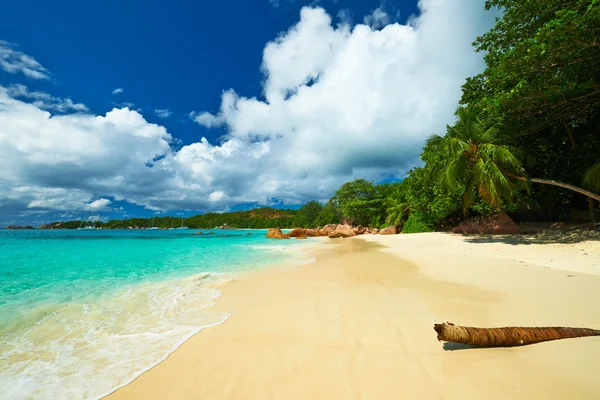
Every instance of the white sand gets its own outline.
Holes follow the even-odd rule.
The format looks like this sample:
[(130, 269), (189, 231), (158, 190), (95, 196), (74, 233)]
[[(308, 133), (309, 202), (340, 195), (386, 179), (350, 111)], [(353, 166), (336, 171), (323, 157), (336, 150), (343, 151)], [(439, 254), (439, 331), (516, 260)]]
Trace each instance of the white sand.
[(317, 262), (293, 269), (283, 268), (252, 274), (226, 286), (216, 307), (225, 310), (236, 309), (237, 313), (224, 324), (204, 331), (193, 337), (161, 364), (111, 396), (115, 398), (230, 399), (552, 399), (600, 399), (600, 337), (563, 340), (510, 349), (463, 349), (448, 351), (436, 338), (432, 323), (446, 321), (468, 326), (568, 326), (600, 329), (600, 247), (598, 242), (585, 242), (574, 245), (482, 243), (458, 236), (436, 233), (429, 234), (385, 236), (366, 236), (355, 239), (340, 239), (315, 246)]

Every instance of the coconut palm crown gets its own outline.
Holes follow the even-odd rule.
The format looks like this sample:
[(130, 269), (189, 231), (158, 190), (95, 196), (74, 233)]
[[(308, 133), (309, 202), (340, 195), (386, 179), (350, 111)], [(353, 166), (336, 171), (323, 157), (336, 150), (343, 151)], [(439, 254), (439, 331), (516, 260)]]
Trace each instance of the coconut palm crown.
[(460, 187), (465, 187), (462, 204), (465, 209), (474, 204), (477, 194), (495, 208), (505, 202), (509, 203), (513, 202), (515, 185), (529, 190), (528, 180), (511, 180), (510, 177), (525, 177), (525, 171), (522, 164), (516, 156), (517, 150), (509, 146), (497, 143), (498, 125), (489, 125), (483, 121), (473, 108), (459, 107), (456, 112), (457, 120), (454, 126), (449, 126), (445, 136), (434, 135), (429, 138), (428, 144), (440, 148), (446, 159), (434, 172), (444, 183), (449, 189), (454, 190)]

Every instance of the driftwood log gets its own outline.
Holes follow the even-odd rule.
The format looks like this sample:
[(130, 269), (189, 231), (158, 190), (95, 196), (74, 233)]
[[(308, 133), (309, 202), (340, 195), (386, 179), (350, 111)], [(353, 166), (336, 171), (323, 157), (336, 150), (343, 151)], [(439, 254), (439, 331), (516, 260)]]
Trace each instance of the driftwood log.
[(444, 323), (442, 324), (434, 324), (434, 329), (437, 333), (438, 340), (442, 341), (458, 343), (481, 347), (509, 347), (525, 345), (548, 341), (570, 338), (593, 336), (600, 336), (600, 330), (581, 328), (555, 327), (533, 327), (535, 328), (521, 327), (480, 328), (456, 326), (451, 323)]

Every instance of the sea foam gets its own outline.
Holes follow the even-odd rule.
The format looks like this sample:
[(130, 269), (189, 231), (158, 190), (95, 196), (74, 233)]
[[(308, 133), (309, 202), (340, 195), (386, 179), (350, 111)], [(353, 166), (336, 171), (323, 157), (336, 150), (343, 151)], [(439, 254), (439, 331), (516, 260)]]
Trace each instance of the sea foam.
[(235, 310), (217, 311), (212, 306), (221, 293), (222, 285), (236, 278), (236, 274), (272, 264), (297, 264), (305, 259), (296, 243), (276, 244), (253, 231), (252, 235), (238, 231), (216, 231), (212, 234), (197, 235), (179, 231), (0, 231), (0, 391), (2, 399), (82, 399), (99, 398), (128, 383), (164, 359), (190, 337), (205, 328), (221, 324), (234, 314)]
[(203, 273), (182, 279), (137, 285), (88, 302), (44, 306), (45, 310), (40, 313), (34, 310), (34, 318), (44, 313), (43, 318), (27, 329), (4, 331), (0, 338), (0, 384), (3, 399), (22, 399), (26, 398), (47, 399), (68, 399), (99, 398), (128, 383), (163, 360), (186, 340), (203, 329), (225, 322), (236, 311), (216, 312), (210, 308), (221, 293), (218, 287), (236, 278), (230, 273)]

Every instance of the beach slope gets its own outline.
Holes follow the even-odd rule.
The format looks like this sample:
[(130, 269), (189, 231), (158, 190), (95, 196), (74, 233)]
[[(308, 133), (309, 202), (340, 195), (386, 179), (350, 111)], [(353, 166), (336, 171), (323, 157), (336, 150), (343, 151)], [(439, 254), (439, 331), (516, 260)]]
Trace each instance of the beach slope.
[(433, 327), (435, 322), (449, 321), (466, 326), (568, 326), (600, 329), (600, 247), (597, 242), (559, 243), (525, 243), (497, 237), (465, 237), (434, 233), (428, 234), (377, 236), (334, 240), (315, 245), (316, 262), (294, 268), (276, 268), (246, 276), (226, 286), (215, 308), (237, 312), (225, 324), (208, 329), (190, 339), (162, 363), (111, 395), (110, 399), (440, 399), (529, 399), (600, 398), (600, 337), (563, 340), (510, 349), (472, 349), (438, 342)]

